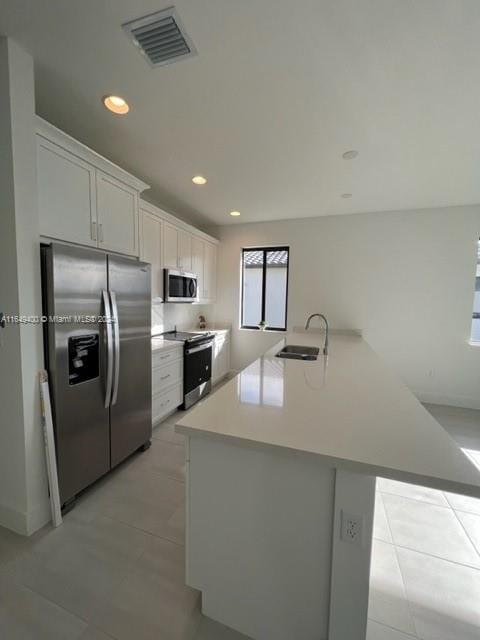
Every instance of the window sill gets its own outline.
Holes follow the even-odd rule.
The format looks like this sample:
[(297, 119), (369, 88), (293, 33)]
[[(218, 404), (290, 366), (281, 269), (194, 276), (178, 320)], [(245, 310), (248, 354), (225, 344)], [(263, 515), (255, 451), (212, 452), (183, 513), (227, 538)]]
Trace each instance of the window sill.
[(470, 346), (477, 347), (477, 348), (480, 347), (480, 341), (478, 341), (468, 340), (468, 343)]

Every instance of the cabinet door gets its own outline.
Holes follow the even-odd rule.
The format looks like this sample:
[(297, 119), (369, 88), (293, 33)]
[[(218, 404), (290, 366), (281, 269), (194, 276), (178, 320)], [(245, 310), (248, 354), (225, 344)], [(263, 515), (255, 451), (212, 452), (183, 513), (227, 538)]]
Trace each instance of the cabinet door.
[(215, 340), (213, 352), (212, 375), (213, 381), (216, 382), (225, 376), (230, 371), (230, 340), (223, 336), (217, 336)]
[(218, 338), (216, 337), (214, 341), (212, 352), (212, 383), (215, 384), (219, 380), (220, 376), (219, 371), (220, 361), (219, 354), (220, 354)]
[(132, 188), (118, 180), (98, 170), (96, 170), (97, 198), (98, 244), (99, 248), (134, 256), (139, 256), (138, 227), (138, 193)]
[(170, 268), (179, 268), (178, 259), (178, 229), (172, 225), (165, 223), (164, 226), (164, 266)]
[(140, 259), (151, 264), (152, 290), (152, 300), (163, 300), (163, 275), (162, 252), (162, 221), (158, 218), (148, 212), (140, 209), (140, 226), (141, 230), (140, 251)]
[(90, 246), (96, 246), (95, 179), (95, 171), (92, 166), (37, 135), (37, 170), (40, 235)]
[(209, 242), (205, 242), (205, 250), (204, 289), (205, 299), (211, 302), (216, 301), (216, 274), (217, 252), (217, 246)]
[(198, 289), (199, 300), (203, 300), (206, 298), (204, 290), (204, 286), (205, 282), (204, 278), (205, 246), (205, 242), (199, 238), (192, 236), (192, 272), (197, 275)]
[(192, 270), (192, 237), (189, 233), (179, 229), (178, 232), (178, 267), (184, 271), (191, 272)]

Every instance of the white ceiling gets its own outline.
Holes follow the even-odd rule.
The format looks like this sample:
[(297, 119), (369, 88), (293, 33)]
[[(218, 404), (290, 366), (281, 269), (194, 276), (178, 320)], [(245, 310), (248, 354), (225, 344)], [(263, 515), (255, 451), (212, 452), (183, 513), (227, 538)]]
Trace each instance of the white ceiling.
[[(480, 203), (480, 4), (479, 0), (220, 0), (176, 0), (175, 6), (199, 52), (199, 56), (152, 70), (121, 30), (122, 23), (171, 5), (170, 0), (0, 0), (0, 33), (14, 37), (36, 60), (37, 110), (40, 115), (153, 185), (148, 197), (190, 220), (207, 225), (362, 212)], [(102, 107), (101, 98), (109, 92), (126, 97), (132, 110), (125, 118), (111, 115)], [(199, 173), (209, 178), (206, 187), (194, 187), (190, 177)], [(360, 157), (352, 161), (342, 160), (342, 152), (357, 148)], [(227, 212), (239, 209), (243, 216), (233, 219)], [(354, 195), (348, 201), (340, 196), (347, 191)]]

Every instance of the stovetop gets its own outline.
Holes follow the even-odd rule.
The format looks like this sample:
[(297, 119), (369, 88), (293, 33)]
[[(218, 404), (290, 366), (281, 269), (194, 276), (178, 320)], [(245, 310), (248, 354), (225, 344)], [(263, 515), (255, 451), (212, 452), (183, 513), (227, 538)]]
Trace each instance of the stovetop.
[(161, 335), (164, 339), (190, 343), (199, 340), (204, 340), (206, 339), (214, 336), (209, 332), (199, 334), (187, 332), (175, 331), (170, 331), (162, 334)]

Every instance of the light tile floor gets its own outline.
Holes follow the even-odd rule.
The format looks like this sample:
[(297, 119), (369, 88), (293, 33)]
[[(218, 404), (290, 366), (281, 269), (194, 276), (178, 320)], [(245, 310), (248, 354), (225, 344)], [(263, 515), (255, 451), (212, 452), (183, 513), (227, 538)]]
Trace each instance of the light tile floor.
[[(0, 639), (8, 640), (246, 640), (244, 636), (203, 617), (200, 612), (199, 593), (184, 584), (184, 442), (172, 429), (177, 416), (173, 416), (155, 430), (151, 449), (132, 458), (86, 493), (57, 530), (47, 527), (28, 540), (0, 528)], [(368, 640), (463, 640), (480, 639), (480, 501), (379, 479), (377, 487)], [(480, 412), (466, 412), (449, 408), (429, 407), (463, 447), (480, 458)]]
[[(405, 640), (416, 638), (423, 640), (480, 640), (480, 500), (378, 478), (377, 485), (372, 562), (368, 640)], [(428, 409), (480, 468), (480, 412), (440, 406), (428, 405)]]

